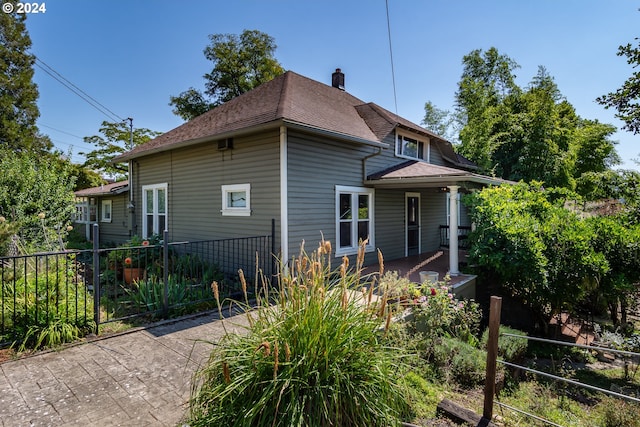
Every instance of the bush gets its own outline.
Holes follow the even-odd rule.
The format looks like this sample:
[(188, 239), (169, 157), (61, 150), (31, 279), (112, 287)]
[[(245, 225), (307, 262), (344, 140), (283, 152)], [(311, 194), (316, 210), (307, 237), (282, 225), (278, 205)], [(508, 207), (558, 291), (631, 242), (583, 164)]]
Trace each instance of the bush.
[[(527, 339), (508, 336), (503, 336), (504, 333), (526, 337), (527, 335), (525, 332), (502, 325), (499, 326), (499, 333), (500, 337), (498, 341), (498, 356), (508, 362), (516, 362), (520, 360), (525, 356), (528, 346), (528, 341)], [(486, 349), (488, 340), (489, 329), (486, 329), (482, 336), (481, 343), (481, 347)]]
[(603, 408), (603, 420), (601, 425), (604, 427), (618, 427), (622, 426), (629, 427), (640, 427), (640, 408), (637, 404), (610, 397), (605, 397), (601, 403), (597, 406)]
[(465, 342), (463, 342), (456, 338), (444, 337), (434, 340), (433, 351), (431, 359), (436, 368), (436, 376), (448, 383), (454, 382), (465, 388), (472, 388), (484, 383), (486, 371), (486, 353)]
[(13, 265), (6, 269), (22, 273), (14, 277), (2, 277), (1, 302), (3, 308), (4, 316), (3, 324), (4, 328), (0, 340), (17, 339), (22, 343), (20, 349), (31, 348), (49, 347), (73, 341), (91, 331), (95, 326), (93, 320), (93, 299), (82, 282), (78, 280), (74, 267), (74, 255), (60, 255), (53, 257), (30, 257), (26, 259), (13, 259)]
[[(192, 388), (189, 426), (221, 425), (230, 426), (389, 426), (398, 424), (398, 418), (406, 409), (402, 388), (397, 382), (396, 371), (401, 362), (401, 355), (380, 343), (384, 330), (384, 305), (374, 309), (360, 293), (360, 261), (353, 272), (347, 270), (347, 260), (333, 273), (328, 266), (332, 255), (329, 243), (323, 243), (312, 256), (302, 255), (287, 269), (281, 268), (278, 291), (269, 291), (267, 283), (263, 283), (263, 294), (258, 298), (261, 309), (246, 312), (250, 323), (245, 334), (228, 333), (215, 345), (208, 361), (196, 374)], [(268, 306), (277, 301), (277, 308)], [(364, 259), (362, 249), (358, 260)], [(214, 282), (214, 294), (218, 288)]]
[(471, 343), (477, 343), (476, 333), (478, 335), (481, 316), (481, 312), (478, 304), (471, 300), (458, 300), (453, 297), (447, 286), (441, 283), (439, 286), (435, 286), (428, 289), (425, 296), (420, 297), (417, 304), (411, 305), (413, 313), (412, 321), (416, 330), (424, 333), (427, 337), (452, 336)]

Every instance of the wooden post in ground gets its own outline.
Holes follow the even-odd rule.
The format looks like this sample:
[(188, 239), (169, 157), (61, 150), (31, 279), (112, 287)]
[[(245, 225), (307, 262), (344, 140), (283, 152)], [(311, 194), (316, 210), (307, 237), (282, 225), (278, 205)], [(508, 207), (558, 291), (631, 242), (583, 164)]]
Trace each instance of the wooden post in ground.
[(498, 343), (502, 297), (492, 296), (490, 302), (489, 331), (487, 347), (486, 374), (486, 379), (484, 391), (484, 403), (483, 418), (489, 421), (492, 419), (493, 411), (493, 402), (495, 393), (496, 373), (496, 366), (498, 351)]

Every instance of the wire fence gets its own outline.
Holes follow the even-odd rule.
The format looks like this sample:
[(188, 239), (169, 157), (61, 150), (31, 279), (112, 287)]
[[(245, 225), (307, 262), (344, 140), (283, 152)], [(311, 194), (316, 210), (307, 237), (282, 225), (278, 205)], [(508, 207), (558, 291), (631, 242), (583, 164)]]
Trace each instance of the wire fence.
[(492, 419), (494, 403), (499, 406), (552, 426), (565, 427), (519, 408), (494, 400), (496, 392), (495, 384), (496, 374), (496, 365), (498, 364), (551, 379), (551, 380), (566, 383), (578, 387), (601, 393), (620, 399), (640, 403), (640, 399), (634, 396), (595, 386), (572, 379), (563, 377), (536, 369), (498, 359), (498, 340), (500, 336), (523, 339), (559, 346), (573, 347), (593, 351), (604, 352), (629, 357), (640, 358), (640, 353), (597, 346), (588, 345), (508, 333), (499, 333), (501, 306), (501, 297), (491, 297), (487, 359), (487, 378), (485, 386), (485, 400), (483, 418), (488, 421)]

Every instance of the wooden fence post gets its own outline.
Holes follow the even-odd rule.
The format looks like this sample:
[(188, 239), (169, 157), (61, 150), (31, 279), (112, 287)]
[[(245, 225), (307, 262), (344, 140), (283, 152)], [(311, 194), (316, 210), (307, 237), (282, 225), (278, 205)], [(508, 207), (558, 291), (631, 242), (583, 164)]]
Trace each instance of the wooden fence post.
[(483, 418), (489, 421), (492, 419), (493, 411), (493, 402), (495, 393), (496, 371), (496, 367), (498, 351), (498, 343), (502, 297), (492, 296), (490, 302), (489, 331), (487, 349), (486, 372), (486, 379), (484, 391), (484, 403)]

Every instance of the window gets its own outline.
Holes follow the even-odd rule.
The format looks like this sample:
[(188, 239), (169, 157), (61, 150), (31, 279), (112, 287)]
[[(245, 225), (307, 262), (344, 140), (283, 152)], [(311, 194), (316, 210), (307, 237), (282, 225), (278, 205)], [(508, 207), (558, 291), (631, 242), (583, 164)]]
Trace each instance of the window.
[(336, 236), (337, 244), (336, 255), (339, 256), (357, 253), (358, 247), (360, 242), (368, 238), (369, 240), (366, 250), (369, 251), (374, 249), (374, 237), (373, 233), (374, 227), (373, 209), (374, 203), (374, 189), (356, 187), (336, 186)]
[(413, 159), (429, 161), (429, 143), (428, 139), (425, 141), (414, 138), (401, 134), (397, 134), (396, 145), (396, 155), (402, 157)]
[[(446, 193), (446, 212), (447, 226), (451, 225), (450, 224), (450, 193)], [(457, 193), (457, 220), (458, 226), (460, 226), (461, 218), (461, 212), (460, 193)]]
[(246, 184), (226, 185), (221, 185), (222, 199), (222, 209), (221, 211), (223, 216), (251, 216), (250, 197), (250, 184)]
[(78, 223), (89, 223), (89, 209), (88, 200), (84, 198), (77, 198), (75, 206), (76, 206), (76, 210), (75, 214), (74, 221)]
[(101, 205), (101, 222), (108, 222), (108, 223), (112, 222), (112, 201), (110, 200), (102, 200)]
[(143, 216), (142, 221), (143, 228), (142, 230), (143, 238), (148, 238), (155, 234), (160, 234), (167, 228), (167, 183), (162, 184), (142, 186)]

